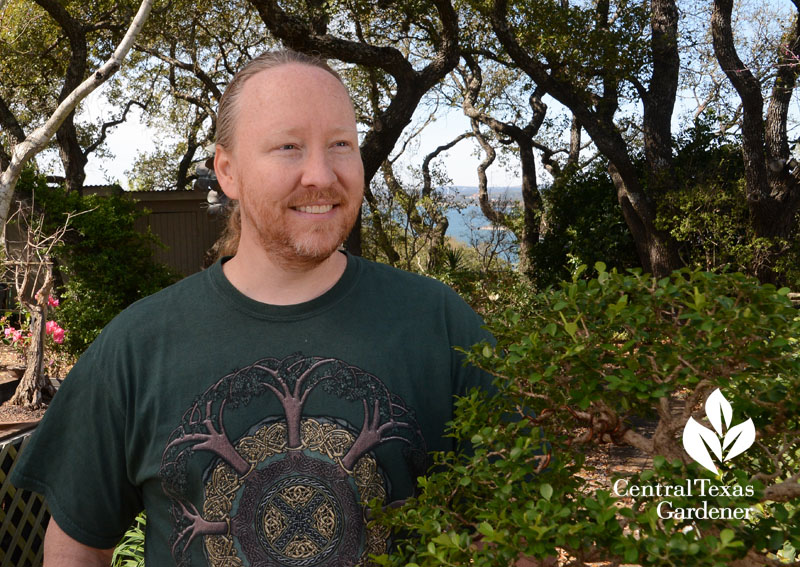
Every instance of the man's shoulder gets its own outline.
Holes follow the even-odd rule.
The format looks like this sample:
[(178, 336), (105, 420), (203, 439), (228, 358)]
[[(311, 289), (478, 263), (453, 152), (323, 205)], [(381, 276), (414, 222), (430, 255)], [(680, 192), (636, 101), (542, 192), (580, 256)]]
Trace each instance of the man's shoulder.
[(429, 276), (408, 271), (385, 264), (362, 258), (357, 259), (362, 265), (362, 270), (368, 282), (374, 283), (415, 293), (426, 290), (456, 295), (452, 289), (441, 281)]
[(435, 306), (442, 307), (448, 311), (454, 311), (474, 314), (472, 308), (448, 285), (430, 276), (411, 272), (385, 264), (359, 258), (362, 265), (362, 277), (364, 289), (368, 293), (382, 296), (398, 305), (413, 305), (419, 307), (426, 306), (431, 308)]
[(208, 278), (206, 271), (201, 271), (186, 277), (179, 281), (164, 288), (153, 294), (138, 300), (130, 305), (117, 315), (108, 326), (118, 332), (126, 328), (132, 327), (136, 328), (147, 327), (162, 319), (173, 319), (180, 318), (181, 312), (190, 309), (195, 309), (207, 300)]

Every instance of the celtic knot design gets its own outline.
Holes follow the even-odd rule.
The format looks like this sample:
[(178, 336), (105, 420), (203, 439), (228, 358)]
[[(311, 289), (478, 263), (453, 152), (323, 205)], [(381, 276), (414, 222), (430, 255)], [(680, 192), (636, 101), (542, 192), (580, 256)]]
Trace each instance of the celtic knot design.
[[(376, 377), (337, 359), (294, 355), (281, 359), (266, 358), (222, 378), (196, 399), (168, 440), (162, 459), (161, 475), (164, 491), (170, 495), (175, 528), (171, 540), (173, 557), (179, 567), (190, 567), (195, 541), (202, 541), (208, 563), (213, 567), (237, 567), (246, 565), (302, 567), (363, 565), (371, 554), (385, 553), (389, 534), (385, 529), (366, 524), (366, 503), (374, 499), (386, 501), (386, 483), (372, 450), (387, 442), (399, 441), (405, 444), (404, 455), (413, 471), (421, 475), (425, 452), (425, 443), (413, 412)], [(362, 425), (352, 424), (340, 417), (305, 419), (302, 412), (311, 392), (318, 388), (322, 394), (339, 398), (344, 406), (363, 408)], [(282, 407), (282, 415), (270, 412), (265, 420), (251, 425), (245, 434), (229, 435), (225, 427), (233, 422), (241, 433), (241, 418), (250, 414), (237, 411), (266, 394)], [(189, 500), (188, 467), (199, 451), (216, 456), (202, 473), (204, 488), (202, 512)], [(225, 412), (236, 412), (233, 420), (225, 420)]]
[(261, 523), (264, 528), (260, 535), (263, 543), (273, 557), (278, 560), (295, 564), (297, 560), (312, 560), (316, 562), (329, 555), (338, 543), (338, 532), (342, 524), (341, 511), (335, 497), (327, 487), (316, 479), (303, 476), (291, 476), (273, 485), (265, 494), (260, 507), (259, 514), (263, 519)]

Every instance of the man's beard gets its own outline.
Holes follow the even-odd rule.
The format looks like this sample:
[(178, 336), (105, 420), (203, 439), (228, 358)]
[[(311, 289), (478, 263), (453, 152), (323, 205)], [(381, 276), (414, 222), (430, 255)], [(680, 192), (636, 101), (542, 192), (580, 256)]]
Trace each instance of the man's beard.
[(272, 202), (251, 203), (247, 198), (248, 191), (241, 192), (243, 217), (248, 216), (247, 220), (253, 227), (262, 248), (285, 268), (305, 269), (315, 267), (329, 258), (343, 243), (355, 224), (360, 206), (360, 200), (356, 203), (345, 193), (332, 190), (307, 192), (301, 195), (292, 196), (288, 204), (290, 209), (322, 202), (335, 201), (339, 210), (333, 219), (320, 221), (307, 228), (299, 229), (303, 224), (302, 220), (296, 224), (286, 221), (291, 219), (292, 212), (284, 209), (285, 205)]

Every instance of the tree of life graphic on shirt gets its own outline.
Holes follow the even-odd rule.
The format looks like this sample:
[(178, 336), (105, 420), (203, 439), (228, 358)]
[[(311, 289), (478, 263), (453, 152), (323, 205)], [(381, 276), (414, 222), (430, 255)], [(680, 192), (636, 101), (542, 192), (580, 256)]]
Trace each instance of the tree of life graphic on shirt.
[[(405, 456), (418, 475), (424, 471), (426, 448), (413, 412), (375, 376), (335, 358), (307, 357), (297, 354), (282, 359), (266, 358), (222, 378), (193, 403), (168, 441), (161, 465), (162, 486), (173, 502), (171, 511), (175, 525), (170, 541), (176, 563), (189, 566), (194, 543), (201, 540), (209, 565), (284, 565), (294, 567), (363, 564), (369, 555), (386, 552), (388, 532), (365, 523), (366, 503), (375, 498), (386, 501), (386, 479), (371, 451), (387, 442), (402, 442)], [(318, 390), (346, 402), (359, 403), (363, 409), (363, 420), (359, 428), (336, 418), (303, 417), (303, 409), (311, 393)], [(225, 420), (227, 413), (242, 411), (259, 396), (275, 396), (284, 412), (255, 423), (248, 433), (233, 441), (226, 433)], [(214, 458), (204, 477), (202, 510), (189, 501), (188, 469), (194, 457), (211, 454)]]

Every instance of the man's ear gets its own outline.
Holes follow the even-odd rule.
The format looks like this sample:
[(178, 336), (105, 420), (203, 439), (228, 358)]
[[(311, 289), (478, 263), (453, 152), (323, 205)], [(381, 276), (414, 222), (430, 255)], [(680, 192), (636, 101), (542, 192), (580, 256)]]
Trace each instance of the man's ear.
[(229, 199), (239, 199), (238, 183), (236, 177), (236, 170), (234, 166), (232, 153), (222, 146), (216, 145), (214, 160), (214, 171), (218, 181), (222, 190)]

